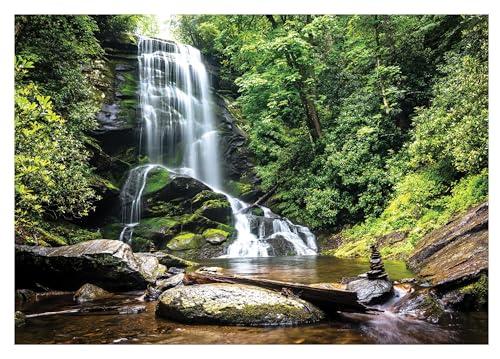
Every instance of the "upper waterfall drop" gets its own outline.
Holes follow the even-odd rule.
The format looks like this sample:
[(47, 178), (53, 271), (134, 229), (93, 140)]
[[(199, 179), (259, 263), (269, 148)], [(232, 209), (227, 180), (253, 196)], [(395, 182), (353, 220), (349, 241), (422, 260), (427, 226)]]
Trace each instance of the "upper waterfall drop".
[(139, 166), (131, 170), (128, 178), (121, 192), (123, 229), (119, 239), (130, 243), (135, 227), (140, 223), (142, 194), (144, 190), (149, 172), (159, 166), (174, 175), (187, 175), (205, 184), (213, 190), (226, 196), (231, 206), (237, 237), (228, 248), (226, 257), (257, 257), (292, 254), (299, 255), (317, 255), (317, 249), (314, 235), (305, 227), (295, 225), (286, 218), (281, 218), (262, 206), (264, 216), (257, 216), (251, 213), (250, 205), (224, 192), (224, 183), (221, 173), (221, 157), (219, 151), (219, 138), (215, 121), (208, 74), (199, 51), (191, 46), (151, 38), (141, 37), (138, 44), (141, 120), (140, 150), (149, 160), (149, 164)]
[(218, 139), (212, 108), (208, 75), (198, 50), (188, 45), (178, 44), (173, 42), (141, 37), (139, 41), (140, 101), (142, 116), (141, 140), (145, 146), (145, 153), (153, 163), (164, 164), (172, 168), (182, 168), (193, 177), (209, 184), (214, 188), (221, 189), (221, 179), (219, 158)]

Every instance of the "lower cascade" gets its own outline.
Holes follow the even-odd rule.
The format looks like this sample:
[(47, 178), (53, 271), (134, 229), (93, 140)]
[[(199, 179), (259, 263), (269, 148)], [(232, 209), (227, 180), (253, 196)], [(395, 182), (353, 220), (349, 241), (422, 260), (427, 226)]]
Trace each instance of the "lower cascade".
[[(231, 207), (236, 237), (222, 257), (261, 257), (285, 255), (317, 255), (316, 238), (307, 227), (293, 224), (290, 220), (280, 217), (264, 206), (253, 206), (224, 192), (224, 182), (221, 176), (221, 161), (218, 148), (218, 138), (210, 93), (209, 78), (199, 51), (191, 46), (141, 36), (139, 40), (138, 53), (140, 80), (141, 130), (140, 148), (152, 163), (139, 166), (131, 170), (120, 194), (123, 228), (118, 239), (131, 244), (135, 227), (140, 223), (143, 197), (148, 175), (152, 170), (160, 168), (168, 171), (171, 177), (182, 176), (189, 176), (203, 183), (213, 191), (225, 195)], [(263, 215), (259, 216), (252, 213), (252, 207), (259, 207)]]

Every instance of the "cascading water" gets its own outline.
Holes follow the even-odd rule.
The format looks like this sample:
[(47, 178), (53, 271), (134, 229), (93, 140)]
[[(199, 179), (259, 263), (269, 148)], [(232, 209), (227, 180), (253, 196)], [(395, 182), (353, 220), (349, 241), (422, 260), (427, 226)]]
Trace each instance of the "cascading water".
[(158, 167), (162, 167), (164, 166), (153, 164), (149, 164), (147, 165), (139, 166), (131, 170), (125, 183), (120, 193), (120, 198), (122, 206), (122, 221), (125, 225), (120, 234), (120, 240), (129, 243), (131, 242), (134, 228), (139, 224), (141, 213), (141, 203), (142, 195), (147, 183), (147, 177), (150, 171)]
[(305, 255), (315, 255), (317, 251), (315, 236), (305, 227), (295, 225), (287, 219), (278, 217), (267, 208), (261, 206), (264, 216), (255, 216), (250, 209), (248, 204), (224, 192), (218, 147), (218, 137), (212, 109), (208, 75), (198, 50), (190, 46), (148, 38), (139, 38), (139, 53), (141, 124), (141, 144), (151, 164), (140, 166), (130, 171), (129, 176), (121, 192), (122, 212), (124, 227), (120, 235), (120, 240), (130, 242), (135, 227), (139, 224), (141, 213), (141, 201), (148, 175), (153, 168), (161, 167), (175, 174), (188, 175), (204, 183), (213, 190), (226, 196), (232, 209), (237, 238), (229, 247), (226, 257), (260, 257), (280, 254), (270, 242), (286, 243), (286, 254)]

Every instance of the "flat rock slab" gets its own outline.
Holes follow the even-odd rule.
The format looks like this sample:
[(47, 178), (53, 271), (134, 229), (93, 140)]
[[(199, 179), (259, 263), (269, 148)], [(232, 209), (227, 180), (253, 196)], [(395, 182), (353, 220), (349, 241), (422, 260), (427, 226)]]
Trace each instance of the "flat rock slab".
[(317, 322), (323, 318), (323, 312), (311, 304), (301, 299), (285, 296), (275, 291), (247, 285), (217, 283), (186, 286), (173, 288), (166, 291), (160, 296), (156, 311), (157, 316), (186, 323), (258, 326), (274, 326), (293, 325)]
[(372, 304), (381, 303), (388, 299), (392, 295), (393, 291), (393, 283), (387, 280), (375, 279), (360, 278), (349, 282), (346, 286), (346, 289), (357, 293), (359, 302), (367, 305)]
[(457, 285), (475, 279), (482, 273), (488, 271), (488, 204), (484, 203), (472, 209), (464, 215), (456, 218), (446, 225), (430, 233), (419, 242), (408, 261), (408, 267), (417, 273), (419, 277), (428, 281), (431, 285), (444, 287)]
[(145, 289), (149, 283), (154, 283), (157, 277), (165, 268), (159, 265), (157, 258), (140, 259), (133, 254), (129, 245), (117, 240), (93, 240), (72, 245), (54, 248), (47, 247), (19, 245), (15, 246), (16, 274), (16, 288), (33, 288), (36, 282), (52, 289), (76, 290), (86, 283), (91, 283), (110, 291), (123, 291)]

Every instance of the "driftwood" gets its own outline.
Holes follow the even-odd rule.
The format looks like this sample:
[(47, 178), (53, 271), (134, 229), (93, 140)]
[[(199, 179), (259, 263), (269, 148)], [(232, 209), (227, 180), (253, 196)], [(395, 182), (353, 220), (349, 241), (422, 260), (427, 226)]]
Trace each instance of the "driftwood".
[(25, 318), (33, 318), (46, 316), (67, 314), (80, 315), (105, 315), (128, 314), (136, 314), (141, 313), (145, 311), (145, 306), (141, 305), (137, 305), (135, 306), (91, 306), (65, 310), (60, 311), (46, 312), (31, 314), (27, 314)]
[(184, 284), (227, 283), (252, 285), (265, 288), (279, 291), (287, 295), (295, 296), (314, 304), (321, 308), (330, 312), (336, 311), (349, 312), (365, 312), (374, 310), (358, 302), (357, 294), (352, 291), (337, 289), (328, 289), (313, 287), (308, 285), (278, 281), (274, 280), (249, 278), (233, 275), (191, 272), (185, 274)]

